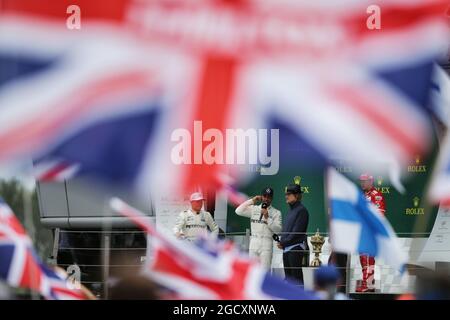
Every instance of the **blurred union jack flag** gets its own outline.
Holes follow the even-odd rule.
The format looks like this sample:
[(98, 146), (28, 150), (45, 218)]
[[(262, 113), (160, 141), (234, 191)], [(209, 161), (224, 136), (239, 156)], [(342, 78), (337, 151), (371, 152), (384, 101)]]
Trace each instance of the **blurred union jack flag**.
[[(142, 190), (189, 190), (198, 185), (215, 184), (215, 178), (225, 165), (218, 163), (207, 165), (200, 163), (176, 165), (171, 161), (171, 133), (177, 128), (192, 129), (194, 120), (202, 121), (203, 129), (250, 128), (269, 128), (274, 123), (279, 130), (292, 131), (294, 141), (286, 141), (288, 145), (307, 145), (324, 158), (338, 154), (345, 158), (405, 163), (414, 156), (427, 152), (432, 132), (426, 107), (433, 60), (447, 40), (447, 24), (443, 17), (448, 2), (444, 0), (344, 1), (209, 0), (191, 1), (169, 0), (71, 1), (45, 2), (34, 0), (5, 1), (0, 16), (0, 124), (0, 161), (31, 153), (44, 165), (39, 172), (46, 179), (63, 179), (76, 173), (93, 175), (117, 183), (127, 184)], [(68, 30), (66, 8), (72, 4), (78, 4), (83, 16), (81, 30)], [(367, 7), (378, 4), (382, 14), (380, 31), (367, 28)], [(242, 173), (230, 172), (234, 178), (241, 179)]]
[(53, 270), (42, 264), (33, 248), (31, 240), (18, 220), (7, 204), (0, 197), (0, 279), (4, 281), (12, 287), (28, 289), (38, 293), (46, 299), (55, 300), (82, 300), (87, 298), (86, 291), (76, 288), (66, 280), (66, 275), (63, 271)]
[(443, 140), (443, 144), (440, 149), (436, 162), (436, 166), (433, 173), (428, 192), (429, 199), (432, 203), (437, 204), (443, 207), (450, 208), (450, 135), (447, 133)]
[(248, 299), (295, 299), (293, 300), (318, 299), (315, 295), (302, 290), (294, 285), (272, 276), (256, 261), (239, 252), (232, 242), (218, 240), (210, 238), (199, 238), (195, 244), (185, 242), (165, 234), (159, 233), (146, 216), (117, 198), (111, 200), (112, 209), (130, 219), (148, 233), (150, 240), (150, 244), (148, 248), (146, 273), (163, 286), (175, 292), (177, 297), (181, 299), (237, 300)]
[(434, 79), (434, 83), (432, 99), (432, 104), (435, 110), (437, 117), (442, 124), (442, 132), (439, 136), (440, 140), (439, 151), (438, 155), (430, 182), (430, 186), (428, 190), (428, 199), (434, 204), (438, 204), (444, 207), (450, 207), (450, 137), (448, 129), (450, 124), (450, 76), (440, 67), (436, 67), (436, 75)]

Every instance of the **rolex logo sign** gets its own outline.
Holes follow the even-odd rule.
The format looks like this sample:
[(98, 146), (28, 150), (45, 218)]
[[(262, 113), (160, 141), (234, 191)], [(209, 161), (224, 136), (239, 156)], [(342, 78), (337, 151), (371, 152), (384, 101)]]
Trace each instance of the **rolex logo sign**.
[(378, 176), (377, 179), (377, 184), (380, 188), (383, 182), (383, 178), (380, 176)]
[(423, 165), (421, 158), (419, 155), (417, 155), (414, 160), (414, 164), (408, 166), (408, 172), (421, 173), (427, 172), (426, 171), (426, 165)]
[(388, 186), (383, 186), (384, 180), (382, 176), (378, 176), (376, 179), (376, 189), (383, 194), (389, 194), (390, 192), (390, 187)]
[(301, 188), (302, 192), (308, 194), (309, 192), (309, 186), (303, 186), (301, 184), (302, 178), (299, 176), (295, 176), (293, 180), (294, 180), (294, 184), (299, 185), (301, 186)]
[(405, 214), (408, 215), (424, 215), (424, 208), (422, 207), (420, 207), (420, 198), (417, 196), (415, 196), (412, 200), (413, 207), (405, 209)]

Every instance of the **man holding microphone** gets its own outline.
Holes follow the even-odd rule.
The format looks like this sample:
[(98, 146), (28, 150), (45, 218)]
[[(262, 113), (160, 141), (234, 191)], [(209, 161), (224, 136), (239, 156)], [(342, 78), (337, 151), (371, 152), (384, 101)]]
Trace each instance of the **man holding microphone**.
[[(261, 194), (250, 199), (241, 204), (235, 211), (238, 215), (249, 218), (251, 223), (251, 235), (249, 251), (250, 256), (254, 257), (258, 257), (263, 266), (267, 269), (271, 268), (273, 248), (273, 234), (281, 231), (281, 212), (271, 205), (274, 192), (272, 188), (268, 187), (263, 190)], [(258, 205), (256, 204), (262, 202)]]

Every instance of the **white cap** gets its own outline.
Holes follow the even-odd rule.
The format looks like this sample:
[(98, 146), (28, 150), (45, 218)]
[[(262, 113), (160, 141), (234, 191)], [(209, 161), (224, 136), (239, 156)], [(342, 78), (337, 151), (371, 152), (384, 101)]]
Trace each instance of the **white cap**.
[(192, 193), (190, 197), (190, 201), (193, 201), (204, 200), (204, 199), (203, 195), (199, 192), (194, 192), (196, 193)]

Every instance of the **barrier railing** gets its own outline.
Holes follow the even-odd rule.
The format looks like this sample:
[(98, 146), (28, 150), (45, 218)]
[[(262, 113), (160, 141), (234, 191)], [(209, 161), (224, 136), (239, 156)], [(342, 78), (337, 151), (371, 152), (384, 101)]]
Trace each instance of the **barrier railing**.
[[(145, 232), (132, 230), (57, 230), (55, 232), (55, 243), (51, 262), (66, 269), (72, 268), (69, 275), (88, 287), (98, 296), (104, 298), (108, 296), (107, 284), (109, 279), (142, 267), (146, 259), (147, 249)], [(388, 286), (391, 290), (409, 290), (410, 286), (409, 282), (401, 280), (395, 273), (392, 267), (383, 263), (378, 258), (375, 267), (375, 274), (377, 278), (380, 290)], [(347, 282), (339, 285), (346, 288), (347, 293), (354, 291), (356, 282), (362, 271), (358, 255), (349, 255), (347, 265), (336, 267), (340, 270), (345, 270), (347, 274)], [(226, 238), (234, 241), (240, 250), (248, 252), (251, 235), (249, 228), (244, 232), (220, 232), (219, 237)], [(277, 248), (274, 241), (271, 272), (283, 276), (285, 268), (282, 263), (283, 250)], [(320, 256), (323, 264), (327, 264), (330, 255), (332, 251), (328, 238), (328, 233), (324, 232), (325, 242)], [(409, 235), (403, 239), (420, 238), (426, 238), (430, 233), (399, 233), (400, 236)], [(308, 264), (302, 266), (305, 279), (309, 278), (310, 282), (313, 269)], [(421, 251), (404, 244), (403, 249), (408, 253)], [(301, 250), (308, 252), (310, 261), (314, 258), (311, 242), (308, 250)], [(298, 233), (299, 234), (306, 234), (309, 241), (314, 232)], [(422, 269), (419, 267), (410, 266), (407, 270), (412, 271)], [(439, 252), (448, 250), (430, 250), (430, 252)], [(389, 283), (383, 282), (387, 278), (391, 279)], [(278, 234), (283, 236), (283, 232)]]

